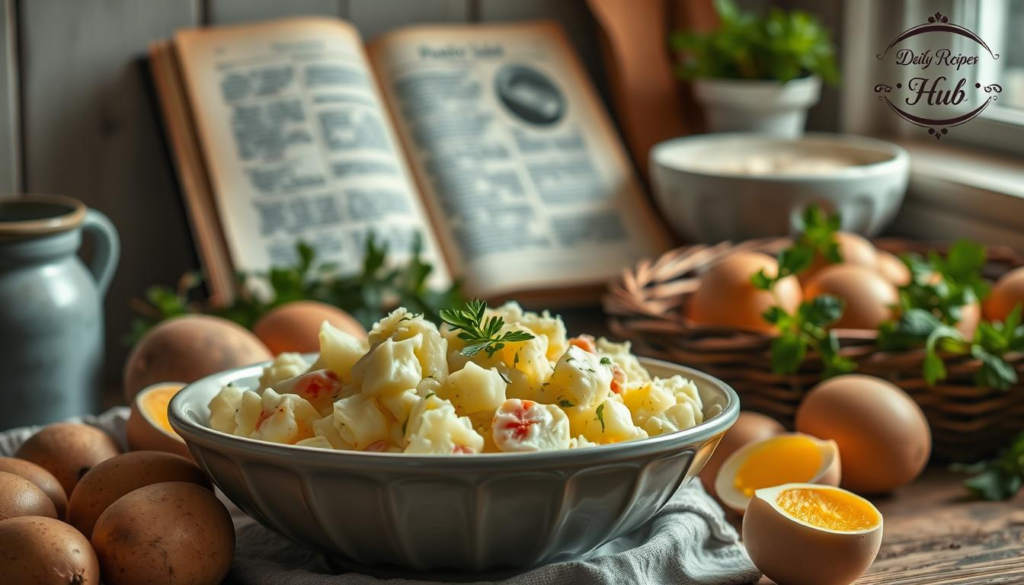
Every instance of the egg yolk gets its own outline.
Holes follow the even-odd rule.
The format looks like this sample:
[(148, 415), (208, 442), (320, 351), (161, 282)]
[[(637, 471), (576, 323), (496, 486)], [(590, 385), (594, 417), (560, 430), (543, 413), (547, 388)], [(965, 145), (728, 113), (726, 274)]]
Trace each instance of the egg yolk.
[(814, 526), (837, 531), (857, 531), (875, 527), (878, 523), (878, 514), (869, 504), (859, 497), (844, 491), (832, 490), (820, 490), (808, 488), (794, 488), (781, 491), (776, 498), (776, 504), (787, 514)]
[(148, 392), (143, 399), (140, 406), (144, 411), (146, 417), (161, 429), (173, 435), (177, 435), (171, 427), (168, 418), (168, 409), (169, 403), (173, 396), (182, 388), (179, 386), (165, 386)]
[(821, 451), (817, 443), (805, 437), (797, 436), (785, 436), (770, 440), (751, 452), (739, 468), (735, 476), (734, 483), (736, 489), (745, 496), (752, 497), (756, 490), (788, 483), (799, 483), (811, 481), (819, 472), (823, 461)]

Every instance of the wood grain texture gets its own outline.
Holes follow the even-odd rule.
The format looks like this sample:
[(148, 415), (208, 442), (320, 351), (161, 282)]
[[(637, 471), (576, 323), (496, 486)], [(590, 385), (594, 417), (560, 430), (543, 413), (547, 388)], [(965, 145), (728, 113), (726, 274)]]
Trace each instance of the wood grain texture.
[(220, 25), (273, 19), (291, 16), (311, 15), (328, 16), (345, 16), (347, 0), (206, 0), (206, 16), (209, 21), (203, 24)]
[(405, 25), (432, 23), (454, 23), (467, 21), (470, 17), (472, 0), (348, 0), (348, 11), (345, 18), (356, 25), (365, 41), (369, 41), (379, 35)]
[(34, 0), (20, 3), (21, 57), (26, 191), (58, 193), (78, 198), (109, 216), (119, 231), (123, 242), (121, 262), (106, 300), (107, 378), (118, 379), (127, 350), (121, 342), (131, 319), (127, 301), (155, 283), (174, 284), (183, 272), (197, 267), (184, 211), (161, 130), (157, 106), (149, 92), (150, 78), (142, 65), (148, 41), (170, 37), (176, 29), (198, 24), (198, 3), (185, 0), (77, 0)]
[(17, 194), (21, 189), (21, 143), (17, 41), (17, 16), (15, 8), (15, 0), (3, 0), (0, 4), (0, 198)]

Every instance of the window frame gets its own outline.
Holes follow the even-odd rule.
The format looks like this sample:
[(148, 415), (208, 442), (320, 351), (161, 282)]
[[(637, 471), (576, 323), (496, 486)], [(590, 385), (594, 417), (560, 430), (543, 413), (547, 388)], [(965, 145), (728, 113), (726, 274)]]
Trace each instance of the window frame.
[[(846, 132), (893, 137), (902, 140), (920, 139), (921, 128), (893, 117), (885, 108), (879, 106), (870, 90), (878, 76), (879, 67), (871, 57), (900, 31), (920, 23), (928, 15), (936, 11), (951, 15), (954, 21), (974, 30), (998, 52), (1005, 48), (1002, 23), (1009, 8), (1009, 0), (869, 0), (865, 2), (846, 2), (844, 8), (843, 84), (841, 92), (841, 129)], [(982, 148), (1024, 156), (1024, 110), (995, 107), (953, 131), (942, 141), (974, 148)], [(982, 69), (986, 78), (997, 78), (1002, 62), (985, 60)]]

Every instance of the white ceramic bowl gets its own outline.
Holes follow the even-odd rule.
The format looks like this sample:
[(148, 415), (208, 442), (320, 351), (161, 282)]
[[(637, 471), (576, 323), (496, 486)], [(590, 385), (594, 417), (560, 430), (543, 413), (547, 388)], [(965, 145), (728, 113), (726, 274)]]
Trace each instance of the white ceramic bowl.
[[(909, 175), (909, 154), (901, 147), (881, 140), (849, 135), (827, 134), (809, 134), (795, 140), (758, 134), (727, 133), (701, 135), (668, 140), (655, 146), (650, 153), (650, 169), (655, 199), (665, 218), (682, 239), (707, 243), (790, 235), (805, 207), (814, 203), (829, 211), (839, 211), (842, 215), (842, 229), (871, 237), (877, 235), (896, 216), (906, 191)], [(766, 166), (767, 157), (779, 157), (793, 164), (804, 164), (804, 168), (782, 173), (751, 174)], [(839, 168), (805, 168), (811, 157), (853, 163)]]
[(682, 375), (696, 382), (709, 419), (694, 428), (648, 439), (573, 451), (462, 456), (428, 456), (322, 450), (269, 443), (230, 435), (210, 429), (208, 403), (227, 382), (254, 388), (262, 366), (256, 365), (207, 377), (184, 388), (173, 399), (168, 410), (171, 425), (186, 441), (196, 461), (231, 500), (265, 526), (306, 547), (323, 552), (342, 566), (378, 573), (393, 569), (474, 571), (516, 571), (555, 561), (571, 559), (647, 522), (679, 488), (697, 474), (739, 412), (739, 398), (724, 382), (694, 370), (654, 360), (640, 360), (656, 376)]

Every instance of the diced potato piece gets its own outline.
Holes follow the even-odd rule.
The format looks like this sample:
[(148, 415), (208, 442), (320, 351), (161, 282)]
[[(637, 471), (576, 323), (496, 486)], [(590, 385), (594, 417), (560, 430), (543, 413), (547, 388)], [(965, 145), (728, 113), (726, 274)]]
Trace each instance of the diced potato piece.
[(470, 361), (463, 369), (449, 375), (447, 384), (443, 386), (439, 396), (450, 401), (459, 415), (468, 415), (483, 411), (495, 411), (505, 400), (505, 390), (507, 385), (495, 368), (485, 369)]
[(538, 402), (560, 405), (567, 408), (595, 406), (606, 399), (611, 389), (612, 373), (609, 367), (600, 363), (600, 357), (575, 346), (571, 346), (555, 365), (554, 371), (546, 384), (542, 386), (538, 395)]
[(361, 388), (362, 393), (371, 396), (401, 392), (416, 387), (422, 378), (422, 368), (416, 353), (423, 340), (422, 335), (418, 335), (398, 342), (388, 338), (376, 346), (365, 356), (358, 361), (353, 368), (353, 384)]
[(379, 441), (386, 441), (390, 439), (390, 431), (387, 418), (381, 411), (375, 399), (371, 396), (364, 394), (360, 394), (337, 401), (334, 405), (333, 419), (334, 425), (343, 441), (351, 445), (358, 450), (362, 450)]

